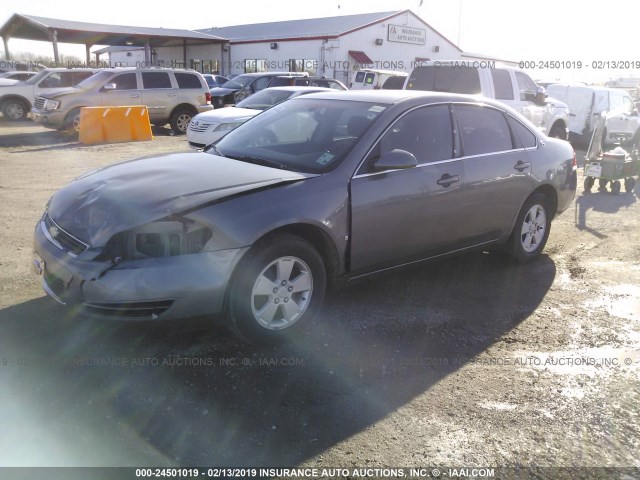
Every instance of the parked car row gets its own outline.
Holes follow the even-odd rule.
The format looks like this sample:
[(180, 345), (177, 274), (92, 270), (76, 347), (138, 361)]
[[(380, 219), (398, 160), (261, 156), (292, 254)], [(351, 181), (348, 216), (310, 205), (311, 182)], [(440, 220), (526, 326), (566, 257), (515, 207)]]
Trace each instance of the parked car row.
[(47, 93), (42, 93), (36, 97), (32, 111), (33, 119), (46, 127), (61, 130), (78, 131), (80, 123), (81, 107), (143, 105), (148, 107), (150, 122), (155, 125), (163, 125), (169, 122), (174, 132), (185, 133), (192, 117), (199, 113), (212, 109), (209, 88), (201, 74), (192, 70), (116, 68), (102, 70), (79, 83), (73, 87), (59, 88)]

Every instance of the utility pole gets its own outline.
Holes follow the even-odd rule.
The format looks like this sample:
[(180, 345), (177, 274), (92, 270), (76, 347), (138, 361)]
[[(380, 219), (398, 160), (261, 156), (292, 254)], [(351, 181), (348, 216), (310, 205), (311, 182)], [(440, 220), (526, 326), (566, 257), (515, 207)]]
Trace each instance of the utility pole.
[(459, 0), (459, 10), (458, 29), (458, 33), (457, 46), (460, 47), (461, 30), (462, 10), (462, 0)]

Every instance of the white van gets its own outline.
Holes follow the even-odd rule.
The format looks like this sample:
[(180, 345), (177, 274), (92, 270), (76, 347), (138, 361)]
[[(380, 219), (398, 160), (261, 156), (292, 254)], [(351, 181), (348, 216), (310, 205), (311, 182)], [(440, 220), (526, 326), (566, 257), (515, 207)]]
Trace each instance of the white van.
[(354, 90), (361, 89), (402, 89), (406, 78), (409, 75), (405, 72), (370, 69), (363, 69), (354, 72), (349, 88)]
[(552, 84), (547, 87), (548, 94), (566, 103), (569, 107), (569, 120), (570, 140), (582, 143), (589, 143), (598, 118), (606, 113), (605, 128), (602, 139), (605, 146), (620, 142), (627, 143), (640, 140), (640, 117), (631, 96), (624, 90), (619, 89), (579, 84)]

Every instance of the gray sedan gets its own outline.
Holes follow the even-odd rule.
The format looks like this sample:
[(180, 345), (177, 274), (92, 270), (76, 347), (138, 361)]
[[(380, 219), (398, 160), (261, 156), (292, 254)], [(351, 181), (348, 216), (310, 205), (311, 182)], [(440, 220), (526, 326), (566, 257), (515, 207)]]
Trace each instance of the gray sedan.
[(247, 341), (272, 344), (300, 334), (320, 308), (327, 288), (339, 282), (453, 253), (503, 244), (517, 261), (527, 262), (539, 256), (547, 241), (553, 217), (569, 206), (576, 192), (576, 166), (574, 153), (568, 142), (547, 138), (517, 112), (490, 100), (459, 95), (398, 91), (316, 93), (287, 101), (249, 120), (204, 152), (180, 153), (117, 164), (78, 178), (54, 195), (35, 231), (34, 266), (46, 292), (56, 300), (76, 308), (72, 311), (103, 318), (159, 321), (199, 316), (218, 317)]

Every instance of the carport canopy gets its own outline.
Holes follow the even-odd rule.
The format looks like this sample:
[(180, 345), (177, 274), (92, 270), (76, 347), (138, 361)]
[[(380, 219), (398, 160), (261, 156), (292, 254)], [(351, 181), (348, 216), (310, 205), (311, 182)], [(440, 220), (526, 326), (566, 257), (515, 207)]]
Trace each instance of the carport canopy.
[(151, 61), (151, 48), (165, 46), (182, 46), (185, 65), (187, 61), (187, 45), (222, 44), (228, 42), (224, 38), (189, 30), (110, 25), (55, 19), (15, 13), (0, 29), (7, 60), (11, 60), (8, 45), (9, 38), (52, 42), (55, 62), (59, 65), (58, 43), (82, 44), (86, 45), (86, 61), (88, 67), (91, 61), (90, 48), (94, 45), (125, 46), (139, 46), (145, 48), (145, 60), (149, 65)]

